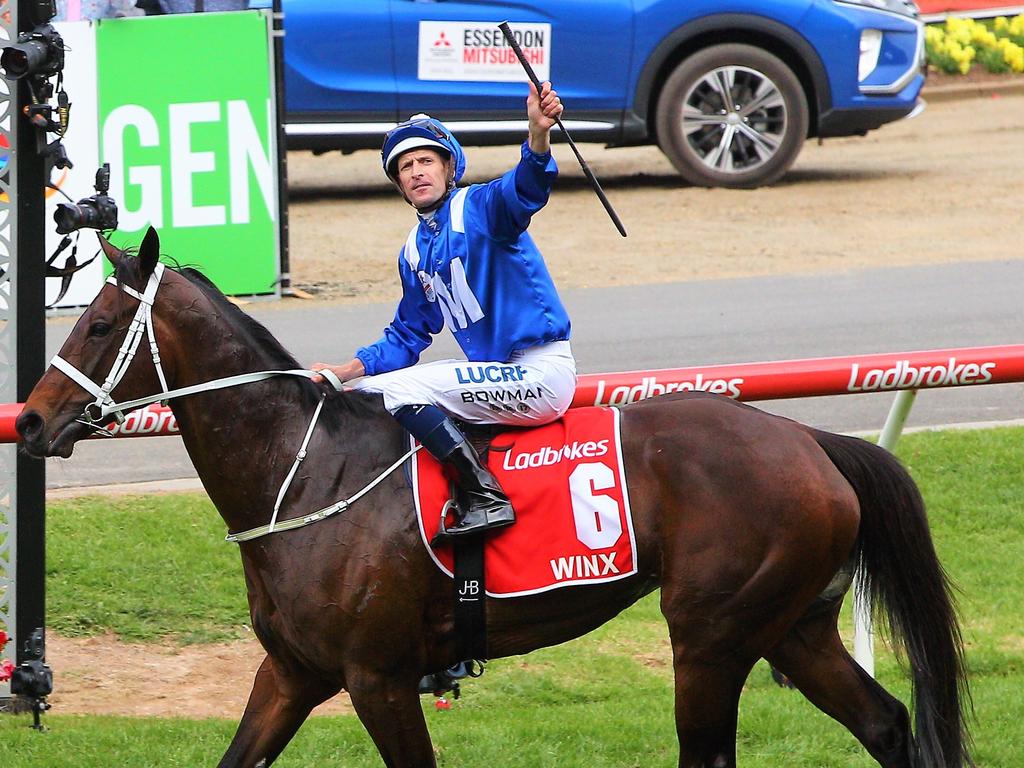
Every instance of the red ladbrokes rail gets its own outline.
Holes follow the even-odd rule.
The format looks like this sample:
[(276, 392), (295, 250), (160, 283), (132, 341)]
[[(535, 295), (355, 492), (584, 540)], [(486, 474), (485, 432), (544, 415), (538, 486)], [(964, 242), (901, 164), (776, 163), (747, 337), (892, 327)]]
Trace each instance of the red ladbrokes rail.
[[(923, 389), (1024, 382), (1024, 345), (994, 346), (852, 356), (580, 375), (572, 406), (605, 405), (618, 406), (674, 391), (708, 391), (744, 401), (751, 401), (890, 391), (899, 391), (879, 438), (879, 444), (891, 450), (897, 439), (917, 391)], [(166, 407), (152, 406), (130, 413), (122, 424), (109, 427), (116, 437), (178, 434), (178, 428), (172, 412)], [(855, 589), (854, 598), (854, 657), (872, 676), (875, 672), (869, 599)], [(16, 442), (15, 419), (23, 407), (19, 404), (0, 405), (0, 443)]]
[[(1024, 344), (807, 359), (580, 375), (572, 407), (592, 405), (622, 405), (668, 392), (697, 390), (721, 394), (743, 401), (751, 401), (903, 390), (912, 390), (1018, 382), (1024, 381), (1024, 348)], [(123, 424), (111, 426), (111, 431), (118, 437), (173, 435), (178, 433), (176, 420), (168, 407), (151, 406), (129, 414)], [(21, 404), (0, 404), (0, 444), (17, 441), (14, 422), (21, 409)]]
[(1024, 381), (1024, 345), (999, 346), (934, 350), (683, 368), (580, 376), (573, 405), (621, 405), (666, 392), (696, 390), (718, 393), (743, 401), (751, 401), (887, 391), (938, 388)]

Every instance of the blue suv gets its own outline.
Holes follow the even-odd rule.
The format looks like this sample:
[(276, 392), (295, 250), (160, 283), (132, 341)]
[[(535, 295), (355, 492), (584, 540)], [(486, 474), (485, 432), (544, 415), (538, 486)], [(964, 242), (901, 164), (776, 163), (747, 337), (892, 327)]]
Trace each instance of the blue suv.
[(351, 151), (379, 147), (383, 133), (396, 122), (420, 111), (441, 118), (466, 145), (518, 144), (525, 135), (524, 108), (525, 76), (496, 27), (506, 19), (543, 80), (550, 79), (566, 104), (565, 125), (575, 139), (615, 147), (657, 143), (686, 181), (697, 185), (748, 188), (774, 183), (793, 165), (805, 138), (861, 134), (920, 111), (924, 56), (924, 28), (913, 0), (520, 0), (505, 2), (461, 0), (283, 0), (285, 35), (286, 134), (290, 149)]

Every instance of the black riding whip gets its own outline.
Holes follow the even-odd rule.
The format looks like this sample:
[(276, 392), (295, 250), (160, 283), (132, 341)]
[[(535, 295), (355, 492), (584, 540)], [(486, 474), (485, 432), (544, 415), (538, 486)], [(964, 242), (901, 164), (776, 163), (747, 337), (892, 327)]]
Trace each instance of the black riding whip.
[[(626, 231), (621, 221), (616, 213), (597, 179), (580, 153), (575, 143), (558, 116), (554, 120), (560, 128), (587, 178), (608, 214), (621, 235), (627, 237)], [(504, 21), (498, 25), (506, 40), (514, 52), (529, 78), (537, 90), (539, 96), (542, 90), (542, 85), (532, 67), (525, 57), (518, 43), (514, 38), (508, 22)]]

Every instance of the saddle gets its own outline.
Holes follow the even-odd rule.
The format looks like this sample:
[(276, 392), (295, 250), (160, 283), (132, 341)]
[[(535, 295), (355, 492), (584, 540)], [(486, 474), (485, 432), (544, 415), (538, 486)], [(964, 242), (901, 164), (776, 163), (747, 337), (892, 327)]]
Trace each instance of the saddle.
[(508, 451), (510, 446), (494, 445), (494, 440), (501, 435), (525, 432), (535, 427), (528, 426), (520, 426), (496, 424), (475, 424), (462, 421), (458, 419), (453, 419), (470, 443), (480, 456), (482, 461), (486, 462), (490, 451)]
[[(439, 513), (452, 494), (451, 481), (433, 457), (421, 451), (408, 463), (423, 545), (438, 568), (453, 579), (456, 659), (487, 659), (485, 611), (487, 600), (526, 596), (570, 586), (597, 584), (630, 577), (637, 572), (631, 514), (619, 448), (619, 411), (608, 408), (577, 409), (557, 421), (536, 428), (461, 424), (460, 428), (516, 504), (517, 522), (486, 537), (473, 537), (464, 548), (461, 541), (435, 548), (429, 545), (438, 527)], [(423, 692), (442, 689), (459, 678), (439, 672), (422, 682)]]

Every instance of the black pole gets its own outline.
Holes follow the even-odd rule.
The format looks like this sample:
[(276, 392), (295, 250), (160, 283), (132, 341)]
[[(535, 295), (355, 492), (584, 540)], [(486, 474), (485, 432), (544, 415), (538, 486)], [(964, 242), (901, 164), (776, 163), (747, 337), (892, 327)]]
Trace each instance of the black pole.
[[(17, 217), (15, 292), (17, 297), (16, 320), (17, 402), (24, 402), (43, 373), (45, 366), (45, 331), (44, 174), (43, 161), (38, 152), (36, 130), (24, 115), (19, 114), (16, 142), (17, 181), (16, 185)], [(42, 658), (43, 648), (26, 652), (23, 641), (35, 630), (45, 626), (45, 464), (19, 452), (17, 459), (17, 612), (18, 662)], [(19, 105), (29, 103), (28, 84), (22, 79), (17, 88)]]
[[(16, 82), (16, 132), (14, 160), (16, 164), (15, 211), (17, 232), (15, 244), (16, 348), (16, 396), (23, 403), (45, 370), (45, 170), (41, 149), (45, 144), (45, 134), (30, 122), (22, 109), (32, 101), (27, 77)], [(44, 679), (50, 674), (43, 664), (45, 660), (45, 464), (19, 452), (16, 465), (16, 611), (15, 626), (17, 645), (15, 651), (18, 670), (12, 684), (12, 692), (27, 697), (32, 703), (37, 717), (48, 689)], [(17, 12), (19, 34), (49, 20), (39, 0), (19, 0)]]
[(273, 46), (275, 89), (275, 122), (277, 133), (278, 161), (278, 195), (279, 241), (281, 280), (281, 290), (283, 295), (292, 295), (290, 268), (289, 212), (287, 158), (287, 139), (285, 129), (284, 41), (284, 13), (282, 7), (282, 0), (272, 0), (273, 34)]

